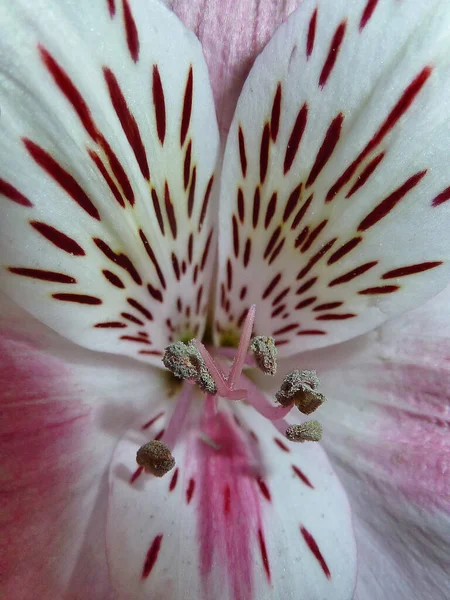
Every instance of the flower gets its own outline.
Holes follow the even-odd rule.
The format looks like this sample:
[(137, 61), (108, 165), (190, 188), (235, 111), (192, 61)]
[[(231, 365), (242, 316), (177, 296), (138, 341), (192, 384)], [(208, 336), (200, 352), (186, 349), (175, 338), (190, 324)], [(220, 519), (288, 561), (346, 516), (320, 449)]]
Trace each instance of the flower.
[[(325, 445), (350, 496), (359, 555), (356, 598), (445, 598), (449, 495), (448, 460), (448, 289), (419, 309), (386, 323), (387, 319), (419, 305), (445, 288), (448, 276), (446, 222), (450, 194), (446, 170), (449, 7), (445, 4), (363, 0), (354, 3), (306, 0), (275, 35), (250, 72), (229, 130), (222, 163), (212, 96), (200, 46), (167, 8), (154, 0), (81, 3), (21, 0), (1, 6), (0, 198), (2, 315), (2, 432), (6, 537), (7, 541), (5, 597), (124, 598), (288, 598), (300, 591), (307, 598), (351, 598), (357, 571), (353, 532), (347, 497), (319, 444), (290, 444), (272, 424), (246, 403), (223, 400), (218, 414), (212, 397), (204, 404), (188, 382), (179, 391), (160, 368), (163, 349), (171, 342), (202, 338), (209, 312), (215, 349), (237, 342), (252, 303), (256, 304), (255, 334), (276, 339), (281, 377), (294, 369), (317, 369), (328, 402), (320, 410)], [(144, 443), (159, 437), (172, 449), (177, 465), (161, 479), (136, 469), (136, 452)], [(251, 405), (270, 415), (262, 389), (274, 398), (282, 380), (240, 378)], [(208, 3), (200, 34), (205, 38), (216, 6)], [(222, 133), (228, 129), (229, 108), (219, 114)]]

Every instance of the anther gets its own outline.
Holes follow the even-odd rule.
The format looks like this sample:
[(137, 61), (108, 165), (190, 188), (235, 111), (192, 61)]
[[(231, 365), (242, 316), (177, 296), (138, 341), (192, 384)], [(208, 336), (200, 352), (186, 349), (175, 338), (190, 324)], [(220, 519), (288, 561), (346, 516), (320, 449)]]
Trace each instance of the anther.
[(175, 461), (168, 446), (162, 442), (157, 440), (154, 440), (140, 447), (136, 456), (136, 460), (139, 465), (144, 467), (146, 471), (157, 477), (162, 477), (175, 466)]
[(217, 387), (205, 363), (198, 350), (194, 338), (186, 344), (180, 341), (170, 344), (165, 350), (162, 362), (177, 378), (190, 381), (195, 381), (199, 386), (201, 390), (213, 395), (217, 393)]
[(297, 369), (287, 375), (284, 379), (280, 389), (276, 394), (276, 398), (279, 403), (284, 406), (288, 406), (294, 403), (303, 414), (309, 415), (325, 402), (326, 399), (324, 395), (316, 391), (320, 383), (315, 370), (305, 370), (301, 371)]
[(302, 424), (292, 425), (287, 428), (285, 434), (288, 439), (293, 442), (307, 442), (305, 441), (319, 442), (322, 437), (322, 426), (318, 421), (312, 420), (313, 421), (308, 421)]
[(257, 367), (264, 373), (272, 376), (276, 374), (277, 366), (277, 350), (274, 339), (272, 337), (264, 336), (255, 336), (252, 340), (250, 348), (253, 353)]

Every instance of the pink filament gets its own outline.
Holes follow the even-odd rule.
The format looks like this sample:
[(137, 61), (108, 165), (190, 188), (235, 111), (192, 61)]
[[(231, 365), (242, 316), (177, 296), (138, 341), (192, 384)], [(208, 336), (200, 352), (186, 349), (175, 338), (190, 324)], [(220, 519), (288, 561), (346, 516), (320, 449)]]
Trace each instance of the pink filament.
[(191, 402), (193, 393), (193, 385), (189, 382), (184, 382), (178, 400), (167, 427), (161, 439), (161, 441), (167, 445), (172, 451), (185, 423)]
[(238, 349), (232, 366), (230, 375), (228, 377), (227, 382), (230, 389), (234, 389), (243, 369), (251, 339), (256, 310), (256, 305), (252, 304), (249, 309), (242, 329)]

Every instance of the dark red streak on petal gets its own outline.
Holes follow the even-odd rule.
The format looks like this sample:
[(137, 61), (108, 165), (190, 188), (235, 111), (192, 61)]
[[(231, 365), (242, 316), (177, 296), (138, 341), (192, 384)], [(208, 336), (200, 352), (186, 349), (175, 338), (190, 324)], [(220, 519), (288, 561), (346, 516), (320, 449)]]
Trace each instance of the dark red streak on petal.
[(304, 253), (309, 250), (314, 242), (323, 230), (327, 224), (329, 220), (323, 220), (320, 224), (316, 226), (316, 228), (312, 230), (304, 244), (301, 249), (301, 252)]
[(252, 239), (248, 238), (245, 245), (243, 256), (243, 264), (245, 269), (248, 265), (250, 260), (251, 252), (251, 240)]
[(306, 187), (310, 186), (314, 183), (333, 153), (339, 140), (344, 119), (344, 115), (340, 112), (333, 120), (328, 129), (325, 135), (325, 137), (318, 152), (313, 166), (311, 170), (306, 183)]
[(58, 293), (52, 295), (52, 297), (58, 300), (62, 301), (82, 304), (91, 305), (98, 305), (102, 304), (102, 300), (96, 297), (88, 295), (80, 294)]
[(151, 313), (137, 301), (131, 298), (127, 298), (127, 300), (128, 304), (137, 310), (147, 318), (148, 320), (152, 321), (153, 317)]
[(266, 230), (269, 226), (274, 216), (277, 204), (277, 192), (274, 192), (272, 195), (270, 200), (267, 206), (264, 225), (264, 226)]
[(163, 147), (166, 131), (166, 113), (164, 93), (159, 71), (157, 65), (153, 65), (152, 90), (153, 99), (158, 137)]
[(278, 438), (274, 438), (274, 441), (280, 449), (287, 453), (291, 452), (290, 451), (289, 447), (281, 440)]
[(317, 317), (316, 316), (316, 320), (320, 321), (347, 320), (356, 317), (357, 315), (353, 313), (333, 314), (329, 313), (331, 314), (324, 314)]
[(290, 217), (292, 213), (295, 209), (300, 199), (301, 192), (302, 188), (301, 182), (291, 193), (286, 204), (283, 215), (283, 221), (286, 222)]
[(365, 273), (371, 269), (378, 264), (378, 261), (372, 261), (359, 266), (331, 281), (328, 285), (330, 287), (344, 283), (346, 283), (361, 275)]
[(345, 243), (341, 248), (340, 248), (332, 254), (327, 263), (329, 265), (333, 264), (350, 252), (362, 241), (363, 237), (356, 237)]
[(162, 534), (156, 536), (151, 545), (147, 553), (142, 573), (142, 579), (146, 579), (150, 574), (157, 560), (158, 556), (161, 546), (163, 538)]
[(101, 252), (110, 260), (129, 273), (129, 274), (136, 284), (142, 285), (142, 279), (129, 257), (123, 253), (115, 253), (108, 244), (99, 238), (93, 238), (94, 242)]
[(316, 8), (313, 13), (310, 20), (308, 28), (307, 41), (306, 46), (306, 50), (307, 60), (311, 56), (314, 46), (315, 36), (316, 32), (317, 16), (318, 9)]
[(258, 530), (258, 537), (261, 556), (264, 568), (269, 582), (270, 582), (271, 578), (270, 566), (265, 542), (263, 533), (261, 527)]
[[(314, 489), (314, 487), (311, 483), (307, 476), (296, 466), (292, 464), (292, 468), (295, 474), (299, 477), (301, 481), (311, 488)], [(321, 332), (324, 333), (326, 332)]]
[(76, 241), (53, 227), (44, 223), (36, 221), (30, 221), (30, 225), (44, 237), (54, 245), (66, 252), (74, 256), (85, 256), (85, 252), (81, 246)]
[(179, 470), (180, 469), (176, 468), (172, 476), (169, 487), (169, 492), (171, 492), (175, 489), (178, 479)]
[(289, 292), (291, 288), (290, 287), (286, 287), (272, 302), (272, 306), (275, 306), (281, 302), (286, 296)]
[(177, 256), (176, 255), (174, 252), (172, 252), (171, 257), (172, 267), (177, 280), (179, 281), (180, 279), (180, 268)]
[(203, 271), (205, 267), (210, 249), (213, 232), (213, 230), (211, 230), (207, 239), (204, 250), (202, 256), (200, 266), (200, 270)]
[(382, 286), (367, 288), (362, 290), (358, 292), (358, 294), (363, 295), (389, 294), (399, 290), (401, 286), (393, 285), (384, 285), (386, 286)]
[(148, 284), (147, 287), (149, 293), (154, 300), (159, 302), (162, 303), (163, 301), (163, 295), (161, 291), (154, 287), (150, 284)]
[(331, 310), (335, 308), (337, 308), (343, 305), (343, 302), (339, 301), (335, 301), (337, 302), (331, 302), (322, 304), (315, 307), (314, 306), (313, 312), (318, 312), (324, 310)]
[(177, 225), (175, 213), (173, 205), (171, 201), (170, 193), (167, 181), (166, 180), (165, 185), (164, 195), (166, 212), (170, 227), (173, 239), (176, 240), (177, 236)]
[(164, 415), (164, 413), (162, 410), (161, 412), (144, 424), (141, 428), (143, 430), (145, 430), (152, 426), (156, 421)]
[(157, 272), (158, 277), (163, 288), (166, 289), (166, 284), (165, 279), (155, 255), (149, 243), (147, 238), (142, 230), (140, 228), (139, 233), (140, 237), (146, 251)]
[(116, 9), (115, 4), (115, 0), (107, 0), (108, 8), (111, 19), (112, 18), (114, 17)]
[(239, 231), (237, 219), (235, 215), (233, 215), (232, 218), (232, 223), (233, 241), (233, 245), (235, 257), (237, 258), (239, 254)]
[(130, 54), (134, 62), (136, 63), (138, 59), (140, 46), (138, 33), (136, 24), (133, 17), (131, 10), (129, 6), (128, 0), (123, 0), (123, 5), (124, 23), (126, 35), (127, 44), (129, 49)]
[(245, 214), (244, 203), (244, 197), (243, 192), (241, 188), (239, 188), (237, 194), (237, 203), (238, 213), (239, 219), (242, 224), (244, 223)]
[(213, 177), (212, 175), (208, 183), (204, 198), (200, 216), (199, 221), (198, 231), (200, 232), (203, 226), (204, 221), (206, 216), (208, 206), (212, 188), (214, 179), (214, 175)]
[(144, 322), (137, 318), (135, 316), (125, 312), (122, 312), (121, 315), (124, 318), (138, 325), (144, 326)]
[(359, 26), (359, 30), (362, 31), (371, 17), (373, 13), (378, 2), (378, 0), (368, 0), (362, 15), (361, 18)]
[(428, 66), (422, 70), (405, 90), (377, 132), (371, 139), (362, 151), (330, 189), (326, 197), (327, 202), (331, 201), (342, 188), (351, 178), (358, 167), (367, 155), (379, 145), (383, 139), (408, 109), (428, 79), (432, 72), (432, 68)]
[(326, 335), (327, 332), (323, 330), (303, 330), (296, 333), (297, 336), (306, 335)]
[(241, 125), (239, 125), (238, 136), (239, 153), (242, 175), (245, 179), (247, 170), (247, 161), (245, 145), (245, 140)]
[(303, 284), (299, 287), (295, 293), (296, 295), (300, 295), (305, 292), (309, 290), (316, 282), (318, 277), (314, 277)]
[(303, 278), (314, 266), (331, 248), (334, 244), (338, 238), (333, 238), (326, 244), (310, 259), (305, 267), (299, 272), (297, 276), (297, 280)]
[(285, 243), (286, 239), (287, 238), (283, 238), (273, 252), (269, 259), (268, 264), (271, 265), (276, 258), (280, 253)]
[(253, 208), (252, 221), (254, 230), (257, 226), (259, 217), (260, 209), (260, 190), (258, 185), (255, 190), (253, 202)]
[(162, 235), (165, 235), (165, 231), (163, 218), (160, 204), (158, 195), (155, 189), (153, 188), (152, 187), (151, 194), (152, 200), (155, 213), (159, 226)]
[(286, 148), (284, 163), (284, 174), (286, 174), (290, 169), (297, 153), (306, 125), (307, 121), (308, 107), (306, 103), (300, 109), (298, 114)]
[(278, 273), (271, 281), (263, 292), (262, 299), (266, 299), (272, 292), (281, 280), (281, 273)]
[(433, 207), (439, 206), (441, 204), (449, 200), (450, 198), (450, 187), (448, 187), (445, 189), (433, 199), (432, 204)]
[(87, 195), (72, 175), (71, 175), (56, 162), (52, 156), (39, 146), (27, 138), (22, 139), (28, 151), (37, 164), (61, 186), (66, 192), (85, 212), (95, 219), (100, 221), (100, 215), (95, 207)]
[(279, 237), (281, 233), (281, 226), (278, 226), (274, 231), (266, 247), (264, 254), (264, 259), (266, 259), (269, 255), (273, 249), (278, 240)]
[(387, 272), (382, 275), (382, 279), (388, 279), (406, 276), (423, 272), (434, 268), (443, 264), (443, 261), (437, 261), (433, 262), (427, 262), (401, 267)]
[[(163, 351), (159, 350), (140, 350), (139, 349), (138, 354), (144, 355), (148, 355), (157, 356), (162, 358), (163, 354)], [(162, 430), (155, 439), (159, 439), (163, 436), (164, 430)]]
[(108, 270), (102, 270), (102, 272), (105, 277), (111, 284), (120, 289), (124, 289), (126, 287), (125, 286), (120, 278), (115, 274)]
[(366, 183), (384, 157), (385, 153), (383, 152), (378, 155), (371, 161), (368, 164), (361, 174), (357, 178), (355, 183), (345, 197), (348, 199)]
[(113, 172), (130, 206), (134, 206), (135, 200), (134, 193), (127, 175), (122, 165), (114, 152), (104, 137), (100, 135), (99, 144), (103, 149), (107, 157)]
[(312, 296), (314, 297), (309, 297), (301, 301), (295, 306), (295, 310), (299, 310), (307, 307), (311, 305), (317, 300), (317, 296)]
[(109, 321), (111, 322), (106, 322), (98, 323), (93, 327), (98, 328), (107, 328), (105, 329), (112, 328), (110, 329), (126, 328), (127, 324), (121, 322)]
[(111, 177), (102, 161), (98, 155), (92, 150), (88, 150), (89, 155), (93, 161), (107, 184), (119, 205), (123, 208), (125, 208), (125, 203), (122, 196), (115, 183)]
[(313, 194), (311, 194), (299, 210), (291, 226), (291, 230), (295, 230), (298, 226), (302, 220), (306, 213), (311, 203), (313, 198)]
[(107, 67), (103, 67), (104, 76), (109, 92), (112, 104), (137, 161), (143, 176), (147, 181), (151, 178), (145, 150), (140, 134), (138, 125), (128, 106), (125, 98), (121, 90), (118, 82), (113, 72)]
[(272, 108), (270, 124), (270, 132), (272, 141), (275, 143), (278, 135), (280, 119), (281, 106), (282, 92), (281, 83), (278, 83), (276, 92)]
[(224, 496), (223, 501), (223, 507), (224, 513), (225, 515), (229, 515), (231, 508), (231, 491), (229, 486), (227, 485), (224, 490), (223, 495)]
[(180, 147), (184, 144), (189, 127), (192, 109), (193, 91), (193, 73), (192, 66), (190, 66), (184, 96), (182, 114), (181, 124), (180, 131)]
[(144, 338), (131, 336), (123, 335), (124, 336), (120, 336), (120, 338), (121, 340), (134, 342), (141, 343), (149, 345), (151, 345), (151, 342), (148, 340)]
[(294, 247), (297, 248), (302, 245), (305, 241), (309, 233), (309, 227), (305, 226), (295, 240), (295, 242)]
[(13, 186), (2, 179), (0, 179), (0, 195), (4, 196), (10, 200), (22, 206), (28, 207), (32, 207), (34, 205), (30, 201)]
[(270, 126), (267, 122), (264, 127), (261, 140), (260, 153), (260, 181), (262, 185), (265, 180), (267, 174), (269, 154), (270, 140)]
[(187, 490), (186, 491), (186, 499), (188, 505), (190, 503), (194, 493), (195, 487), (195, 480), (192, 478), (190, 478)]
[(132, 475), (130, 479), (130, 484), (133, 484), (143, 471), (144, 467), (141, 466), (136, 469), (136, 470)]
[(58, 272), (49, 271), (45, 270), (37, 269), (14, 267), (9, 267), (8, 271), (14, 274), (30, 278), (44, 281), (61, 283), (66, 284), (74, 284), (77, 282), (75, 278)]
[(336, 30), (330, 45), (329, 51), (325, 62), (322, 69), (319, 80), (319, 87), (322, 88), (324, 87), (332, 71), (338, 56), (341, 45), (345, 34), (346, 28), (346, 22), (344, 19), (339, 25)]
[(300, 529), (302, 535), (309, 548), (319, 563), (323, 571), (328, 579), (332, 578), (331, 577), (331, 573), (325, 560), (319, 548), (317, 543), (314, 538), (305, 527), (301, 526)]
[[(192, 140), (189, 140), (185, 155), (183, 171), (183, 177), (184, 189), (186, 190), (188, 186), (191, 172), (192, 143)], [(188, 211), (188, 215), (190, 219), (192, 212), (192, 206), (190, 206), (191, 202), (193, 205), (193, 196), (191, 200), (191, 194), (189, 194)]]
[(256, 480), (263, 496), (265, 497), (267, 501), (271, 502), (271, 495), (269, 489), (267, 485), (261, 477), (258, 477)]

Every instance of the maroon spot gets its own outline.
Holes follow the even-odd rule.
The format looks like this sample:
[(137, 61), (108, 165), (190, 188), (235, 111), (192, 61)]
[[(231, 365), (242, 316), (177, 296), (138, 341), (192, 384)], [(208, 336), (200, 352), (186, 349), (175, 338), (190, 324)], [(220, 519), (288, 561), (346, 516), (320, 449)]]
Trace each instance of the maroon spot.
[(34, 205), (30, 201), (13, 186), (2, 179), (0, 179), (0, 194), (4, 196), (10, 200), (22, 206), (28, 207), (32, 207)]
[(314, 487), (311, 483), (307, 476), (296, 466), (292, 464), (292, 468), (295, 474), (295, 475), (299, 477), (301, 481), (311, 488), (314, 489)]
[(333, 120), (328, 129), (322, 144), (318, 152), (313, 166), (311, 170), (306, 183), (306, 187), (310, 186), (314, 183), (333, 153), (336, 146), (339, 140), (344, 119), (344, 115), (340, 112)]
[(237, 198), (237, 204), (239, 220), (240, 220), (243, 225), (245, 213), (244, 212), (244, 197), (243, 192), (241, 188), (238, 189)]
[(278, 83), (276, 92), (272, 108), (270, 126), (270, 132), (272, 141), (274, 142), (276, 141), (279, 129), (280, 118), (281, 106), (282, 92), (281, 83)]
[(297, 153), (304, 131), (306, 126), (308, 110), (306, 102), (301, 108), (298, 114), (287, 145), (285, 154), (284, 165), (284, 174), (286, 174), (290, 169)]
[(186, 491), (186, 499), (188, 505), (190, 503), (194, 493), (195, 487), (195, 480), (192, 478), (190, 478), (187, 490)]
[(247, 293), (247, 286), (243, 286), (240, 291), (240, 295), (239, 296), (240, 300), (243, 300), (245, 297)]
[(188, 258), (189, 264), (192, 264), (193, 252), (193, 234), (191, 233), (189, 237), (188, 244)]
[(255, 190), (253, 202), (253, 213), (252, 218), (253, 228), (257, 228), (256, 227), (258, 223), (260, 208), (260, 191), (259, 186), (255, 188)]
[(247, 167), (247, 161), (244, 136), (241, 125), (240, 127), (239, 125), (238, 136), (239, 154), (242, 174), (244, 178), (246, 177)]
[(437, 261), (433, 262), (426, 262), (407, 266), (398, 268), (387, 272), (382, 275), (382, 279), (387, 279), (400, 277), (418, 273), (423, 272), (436, 267), (443, 264), (443, 261)]
[(136, 469), (136, 470), (132, 475), (129, 482), (131, 483), (129, 484), (133, 484), (143, 471), (144, 467), (141, 466)]
[(362, 241), (363, 237), (356, 237), (345, 243), (345, 244), (340, 248), (332, 254), (327, 263), (329, 265), (333, 264), (339, 260), (344, 256), (350, 252)]
[(323, 330), (303, 330), (296, 333), (297, 336), (306, 335), (325, 335), (327, 332)]
[(433, 207), (439, 206), (441, 204), (449, 200), (450, 198), (450, 187), (448, 187), (444, 190), (433, 199), (432, 204)]
[[(248, 307), (245, 307), (237, 321), (237, 325), (239, 328), (242, 327), (248, 312)], [(227, 301), (227, 311), (226, 309), (227, 313), (229, 309), (228, 303)]]
[(134, 206), (135, 200), (134, 193), (125, 170), (112, 149), (106, 140), (102, 135), (99, 140), (99, 143), (107, 156), (112, 170), (126, 198), (131, 206)]
[[(162, 358), (163, 352), (160, 350), (140, 350), (139, 349), (138, 354), (146, 355), (150, 355), (157, 356)], [(161, 433), (160, 431), (159, 437), (155, 438), (156, 439), (160, 439), (160, 438), (164, 432), (164, 430), (163, 429)]]
[(302, 254), (303, 253), (309, 250), (312, 245), (328, 223), (328, 219), (325, 219), (318, 225), (312, 230), (304, 244), (301, 249)]
[(317, 16), (318, 9), (316, 8), (313, 13), (310, 20), (308, 28), (307, 40), (306, 45), (306, 50), (307, 60), (311, 56), (314, 46), (315, 36), (316, 32)]
[(331, 287), (344, 283), (346, 283), (361, 275), (365, 273), (379, 263), (376, 261), (372, 261), (359, 266), (333, 280), (328, 284), (330, 288)]
[(313, 296), (315, 297), (309, 297), (298, 303), (295, 307), (296, 310), (299, 310), (307, 307), (314, 303), (317, 299), (317, 296)]
[(170, 227), (173, 239), (175, 240), (177, 237), (177, 226), (175, 213), (173, 205), (171, 201), (170, 193), (167, 181), (165, 183), (164, 195), (166, 212)]
[(77, 242), (53, 227), (44, 223), (36, 221), (31, 221), (30, 225), (49, 241), (56, 246), (66, 252), (75, 256), (84, 256), (85, 252)]
[(289, 292), (290, 291), (290, 287), (286, 287), (272, 302), (272, 306), (275, 306), (281, 302)]
[(171, 260), (173, 269), (175, 276), (178, 281), (180, 280), (180, 269), (178, 259), (174, 252), (172, 252), (171, 256)]
[(57, 272), (50, 271), (38, 269), (25, 268), (13, 267), (9, 267), (8, 271), (14, 274), (39, 280), (67, 284), (72, 284), (76, 283), (76, 279), (70, 276)]
[(245, 268), (248, 266), (250, 260), (251, 250), (251, 240), (252, 239), (248, 238), (245, 245), (243, 257), (243, 264)]
[(131, 57), (136, 64), (139, 56), (139, 48), (140, 46), (137, 28), (130, 8), (127, 0), (123, 0), (123, 5), (124, 21), (126, 36), (127, 43)]
[(420, 72), (404, 91), (402, 95), (389, 114), (379, 129), (354, 161), (349, 166), (330, 189), (326, 197), (327, 202), (331, 201), (342, 188), (351, 178), (359, 165), (369, 153), (377, 147), (383, 139), (408, 109), (428, 79), (432, 72), (432, 68), (427, 66)]
[(126, 271), (138, 285), (142, 285), (142, 280), (140, 276), (132, 262), (126, 254), (122, 253), (115, 253), (108, 244), (99, 238), (93, 238), (94, 242), (101, 252), (110, 260)]
[(157, 272), (158, 277), (163, 288), (166, 289), (166, 284), (165, 279), (155, 255), (149, 243), (147, 238), (140, 228), (139, 233), (140, 237), (145, 249)]
[(175, 489), (178, 479), (179, 470), (178, 467), (177, 467), (174, 472), (171, 479), (169, 487), (169, 492), (171, 492)]
[(316, 306), (313, 310), (314, 312), (318, 312), (324, 310), (330, 310), (336, 308), (337, 308), (343, 305), (343, 302), (337, 301), (336, 302), (332, 302), (326, 303)]
[(278, 438), (274, 438), (274, 441), (280, 449), (287, 453), (291, 452), (290, 451), (289, 447), (281, 440)]
[(162, 303), (163, 301), (163, 295), (161, 291), (154, 287), (150, 284), (148, 284), (147, 287), (148, 290), (153, 299), (157, 301)]
[(133, 315), (122, 311), (121, 316), (124, 318), (138, 325), (139, 325), (143, 326), (144, 324), (145, 323)]
[(98, 323), (93, 327), (98, 328), (112, 328), (114, 329), (119, 328), (126, 328), (127, 324), (120, 322), (114, 321), (111, 321), (107, 322)]
[(200, 266), (200, 270), (203, 271), (205, 267), (207, 259), (211, 245), (212, 236), (213, 234), (213, 230), (211, 230), (208, 236), (202, 256)]
[(265, 250), (264, 254), (264, 258), (265, 260), (273, 249), (281, 233), (281, 226), (278, 226), (274, 231), (271, 237), (270, 238)]
[(196, 314), (198, 315), (200, 312), (200, 308), (203, 292), (203, 286), (201, 285), (198, 290), (196, 300)]
[(237, 259), (239, 252), (239, 236), (238, 225), (237, 220), (235, 215), (233, 215), (232, 218), (233, 239), (233, 243), (234, 253)]
[(362, 31), (371, 17), (373, 13), (378, 2), (378, 0), (368, 0), (363, 12), (360, 22), (359, 26), (359, 30)]
[(267, 122), (264, 127), (261, 140), (260, 153), (260, 181), (262, 185), (265, 180), (267, 172), (268, 164), (269, 153), (270, 135), (270, 126)]
[(418, 184), (428, 171), (424, 170), (417, 173), (411, 177), (373, 209), (361, 222), (358, 228), (358, 231), (365, 231), (374, 225), (387, 215), (408, 193), (412, 189)]
[(346, 26), (346, 22), (344, 19), (339, 25), (336, 30), (330, 45), (329, 51), (321, 72), (319, 80), (319, 87), (322, 88), (324, 87), (331, 73), (337, 59), (343, 39), (345, 34)]
[(366, 183), (384, 157), (385, 153), (383, 152), (378, 155), (371, 161), (368, 164), (361, 174), (358, 177), (355, 183), (347, 194), (345, 198), (349, 198)]
[(290, 324), (285, 326), (281, 328), (274, 331), (273, 330), (273, 335), (275, 336), (284, 334), (294, 330), (299, 327), (299, 323), (292, 323)]
[(82, 304), (91, 305), (98, 305), (102, 304), (102, 300), (96, 297), (88, 295), (80, 294), (58, 293), (52, 295), (52, 297), (58, 300), (62, 301)]
[(303, 244), (307, 237), (309, 233), (309, 227), (305, 226), (295, 240), (294, 247), (297, 248)]
[(272, 292), (280, 281), (282, 276), (281, 277), (281, 273), (278, 273), (270, 282), (264, 291), (262, 297), (262, 299), (266, 299)]
[(151, 343), (150, 341), (146, 339), (141, 337), (137, 337), (125, 335), (121, 336), (120, 335), (120, 339), (126, 341), (136, 342), (146, 344), (151, 345)]
[(386, 286), (382, 286), (367, 288), (362, 290), (358, 292), (358, 294), (365, 295), (383, 294), (387, 294), (392, 293), (399, 290), (401, 286), (393, 285), (384, 285)]
[(272, 195), (270, 200), (267, 206), (264, 225), (264, 226), (266, 230), (269, 226), (272, 220), (275, 213), (277, 202), (277, 194), (275, 191)]
[(138, 125), (130, 110), (116, 78), (113, 72), (107, 67), (103, 67), (104, 76), (109, 92), (112, 104), (137, 161), (143, 176), (147, 181), (150, 179), (150, 174), (145, 149), (140, 134)]
[(261, 477), (257, 477), (256, 480), (263, 496), (265, 497), (267, 501), (271, 502), (271, 495), (269, 489), (267, 485)]
[(299, 272), (297, 276), (297, 280), (298, 280), (305, 276), (313, 267), (331, 248), (334, 244), (338, 238), (333, 238), (326, 244), (310, 259), (305, 267)]
[(159, 198), (155, 189), (153, 188), (152, 187), (151, 193), (153, 206), (154, 206), (155, 213), (161, 232), (163, 236), (165, 233), (164, 223), (161, 209), (160, 205)]
[(281, 304), (281, 305), (276, 308), (276, 309), (272, 311), (271, 316), (273, 318), (277, 317), (280, 313), (282, 313), (285, 308), (286, 308), (286, 304)]
[(115, 14), (116, 9), (115, 4), (115, 0), (107, 0), (108, 8), (110, 15), (111, 19)]
[(164, 144), (166, 129), (166, 114), (164, 93), (159, 70), (157, 65), (153, 65), (152, 87), (153, 103), (155, 111), (156, 124), (158, 136), (162, 146)]
[(193, 73), (192, 66), (190, 66), (185, 89), (183, 103), (182, 116), (180, 130), (180, 147), (184, 144), (189, 127), (192, 109), (193, 89)]
[(352, 313), (334, 314), (329, 314), (327, 313), (316, 317), (316, 320), (324, 321), (339, 320), (345, 320), (353, 318), (357, 316), (357, 315)]
[(152, 426), (156, 421), (164, 415), (164, 413), (162, 410), (161, 412), (144, 424), (141, 428), (143, 430), (145, 430)]
[(285, 243), (286, 239), (287, 238), (283, 238), (273, 252), (269, 259), (268, 264), (271, 265), (276, 258), (280, 253)]
[(108, 172), (104, 164), (98, 155), (92, 150), (88, 150), (89, 155), (100, 172), (107, 184), (119, 205), (123, 208), (125, 208), (125, 203), (122, 196), (115, 183)]
[(305, 527), (301, 526), (300, 529), (303, 537), (309, 548), (319, 563), (323, 571), (328, 579), (331, 579), (331, 574), (326, 562), (319, 548), (317, 543), (314, 538)]
[(153, 317), (151, 313), (141, 304), (137, 301), (131, 298), (127, 298), (127, 302), (134, 308), (140, 312), (142, 314), (149, 320), (153, 320)]
[(162, 534), (156, 536), (151, 545), (147, 553), (143, 568), (142, 575), (142, 579), (146, 579), (150, 574), (157, 560), (159, 552), (161, 547), (163, 536)]
[(200, 216), (199, 221), (199, 225), (198, 229), (200, 233), (203, 226), (204, 220), (205, 219), (209, 201), (213, 184), (214, 178), (212, 175), (208, 183), (204, 198)]
[(193, 273), (193, 283), (196, 284), (198, 276), (199, 268), (198, 270), (198, 265), (195, 265)]
[[(183, 171), (183, 177), (184, 189), (186, 190), (189, 183), (190, 174), (191, 166), (192, 146), (192, 142), (193, 141), (189, 140), (185, 155)], [(189, 193), (188, 204), (188, 214), (189, 218), (191, 217), (194, 198), (194, 194)], [(190, 192), (192, 188), (191, 186)]]
[(312, 193), (299, 210), (291, 226), (291, 230), (295, 230), (298, 226), (302, 220), (306, 213), (311, 203), (313, 198), (313, 194)]
[(55, 161), (53, 157), (42, 148), (27, 138), (23, 138), (24, 144), (30, 154), (37, 164), (55, 180), (78, 205), (88, 214), (97, 220), (101, 221), (99, 213), (87, 195), (81, 187), (73, 177)]
[(267, 551), (266, 545), (263, 533), (261, 527), (258, 530), (258, 537), (261, 556), (264, 568), (269, 582), (271, 578), (270, 566)]
[(309, 280), (300, 286), (295, 293), (297, 294), (295, 295), (299, 295), (307, 291), (316, 283), (318, 277), (314, 277)]
[(301, 193), (302, 185), (301, 182), (291, 193), (286, 204), (283, 215), (283, 222), (287, 222), (292, 213), (295, 209), (299, 201)]

